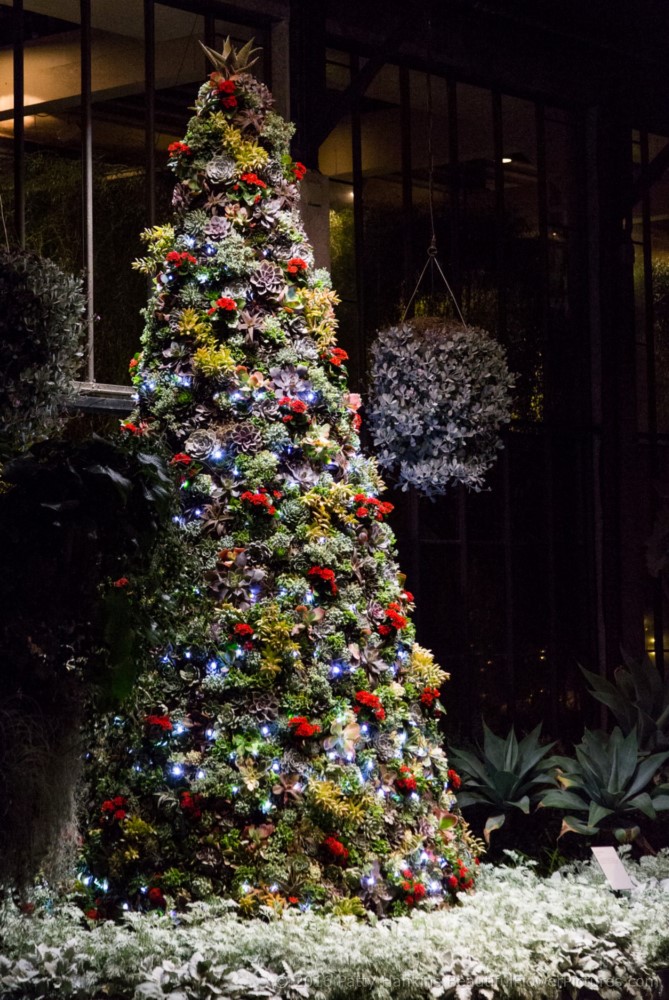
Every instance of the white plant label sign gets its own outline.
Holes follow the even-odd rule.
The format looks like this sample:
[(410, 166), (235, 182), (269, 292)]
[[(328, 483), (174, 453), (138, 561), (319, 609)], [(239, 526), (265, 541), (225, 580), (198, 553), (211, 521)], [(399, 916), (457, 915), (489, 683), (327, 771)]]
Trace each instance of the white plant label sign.
[(617, 853), (614, 847), (592, 847), (591, 849), (596, 861), (602, 870), (608, 882), (611, 889), (618, 890), (632, 890), (634, 886)]

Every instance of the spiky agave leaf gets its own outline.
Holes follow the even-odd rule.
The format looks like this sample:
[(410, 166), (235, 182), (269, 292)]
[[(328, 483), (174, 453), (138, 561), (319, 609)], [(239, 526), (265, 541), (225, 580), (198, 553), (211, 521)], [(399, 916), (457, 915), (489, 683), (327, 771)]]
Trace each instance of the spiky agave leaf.
[(224, 42), (223, 47), (220, 53), (200, 42), (201, 47), (214, 66), (216, 71), (221, 72), (225, 77), (230, 78), (249, 72), (260, 56), (254, 54), (261, 52), (261, 48), (253, 46), (255, 39), (251, 39), (239, 50), (235, 49), (228, 35)]

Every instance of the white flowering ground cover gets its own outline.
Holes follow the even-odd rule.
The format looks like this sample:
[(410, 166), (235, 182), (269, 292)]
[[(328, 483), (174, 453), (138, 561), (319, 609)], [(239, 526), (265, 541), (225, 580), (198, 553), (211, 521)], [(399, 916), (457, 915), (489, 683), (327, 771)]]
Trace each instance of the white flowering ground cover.
[(661, 996), (661, 972), (669, 966), (669, 850), (639, 863), (624, 861), (637, 887), (629, 896), (615, 896), (592, 864), (580, 864), (542, 880), (527, 866), (497, 868), (482, 866), (478, 892), (463, 898), (460, 907), (379, 922), (298, 913), (250, 920), (237, 918), (233, 904), (195, 905), (187, 915), (130, 915), (122, 926), (109, 922), (92, 927), (74, 907), (59, 907), (49, 916), (3, 914), (0, 995), (3, 1000), (33, 1000), (62, 997), (132, 1000), (167, 998), (171, 1000), (271, 1000), (422, 1000), (426, 998), (508, 998), (512, 1000), (577, 997), (650, 998)]

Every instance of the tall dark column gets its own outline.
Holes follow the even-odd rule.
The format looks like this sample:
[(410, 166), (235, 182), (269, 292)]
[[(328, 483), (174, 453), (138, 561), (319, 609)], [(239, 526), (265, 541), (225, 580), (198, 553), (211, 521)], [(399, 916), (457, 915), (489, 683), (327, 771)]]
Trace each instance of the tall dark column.
[(297, 127), (292, 147), (294, 156), (312, 170), (318, 168), (318, 147), (321, 140), (316, 127), (325, 110), (325, 14), (324, 5), (306, 0), (290, 0), (290, 117)]

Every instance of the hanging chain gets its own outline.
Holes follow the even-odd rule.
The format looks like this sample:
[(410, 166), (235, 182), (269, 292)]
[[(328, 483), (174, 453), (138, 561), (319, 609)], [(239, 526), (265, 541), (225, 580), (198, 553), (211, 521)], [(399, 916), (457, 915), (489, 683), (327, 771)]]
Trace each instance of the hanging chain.
[(404, 323), (424, 277), (429, 267), (432, 277), (435, 269), (441, 277), (453, 302), (455, 309), (463, 327), (468, 328), (453, 290), (439, 262), (438, 255), (434, 210), (434, 161), (433, 132), (434, 122), (431, 73), (429, 69), (431, 62), (431, 43), (432, 31), (431, 16), (428, 14), (427, 25), (428, 69), (426, 76), (427, 116), (428, 192), (428, 197), (431, 235), (427, 253), (427, 259), (419, 277), (415, 288), (407, 304), (402, 317), (402, 323)]

